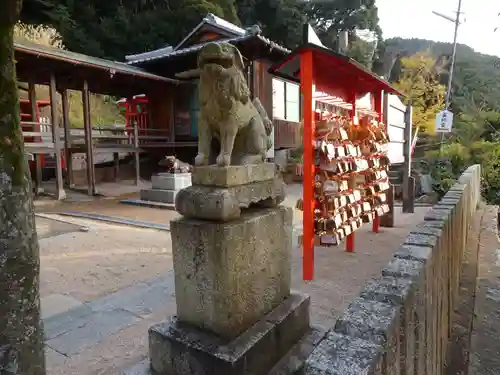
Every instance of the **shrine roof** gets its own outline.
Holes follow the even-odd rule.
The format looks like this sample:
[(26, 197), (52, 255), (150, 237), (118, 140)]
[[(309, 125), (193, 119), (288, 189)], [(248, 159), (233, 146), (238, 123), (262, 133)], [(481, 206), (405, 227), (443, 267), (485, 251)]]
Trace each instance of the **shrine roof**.
[(242, 36), (246, 34), (246, 30), (213, 14), (209, 13), (203, 19), (178, 45), (173, 49), (176, 50), (183, 48), (196, 37), (198, 33), (205, 29), (211, 30), (212, 29), (219, 33), (224, 35), (227, 37), (233, 37)]
[[(301, 55), (306, 52), (311, 52), (313, 59), (313, 75), (317, 91), (324, 92), (339, 97), (346, 98), (350, 93), (355, 92), (357, 96), (362, 96), (369, 92), (383, 91), (398, 95), (402, 95), (397, 89), (393, 87), (386, 81), (370, 71), (353, 59), (347, 56), (333, 51), (327, 47), (323, 46), (315, 34), (313, 34), (313, 38), (305, 37), (305, 42), (293, 51), (280, 62), (274, 64), (269, 70), (270, 73), (279, 77), (293, 82), (300, 83)], [(310, 33), (314, 33), (308, 25)], [(307, 28), (303, 34), (307, 34)]]
[(180, 81), (156, 75), (146, 71), (141, 68), (122, 63), (60, 49), (24, 41), (14, 43), (17, 75), (20, 81), (32, 81), (38, 84), (48, 84), (53, 72), (60, 87), (72, 89), (81, 89), (83, 80), (88, 80), (89, 88), (92, 92), (107, 94), (121, 94), (128, 93), (132, 90), (144, 91), (167, 84), (176, 84)]
[(167, 77), (187, 79), (179, 74), (197, 67), (197, 58), (199, 50), (208, 43), (229, 43), (236, 46), (246, 61), (252, 61), (262, 59), (272, 62), (279, 61), (291, 51), (261, 35), (259, 30), (254, 29), (254, 31), (242, 36), (232, 38), (206, 41), (193, 46), (177, 50), (138, 61), (127, 63), (142, 67), (152, 73)]
[(211, 40), (199, 43), (195, 45), (180, 49), (174, 50), (167, 50), (163, 53), (143, 57), (143, 58), (127, 62), (128, 65), (137, 65), (141, 66), (150, 65), (159, 62), (166, 62), (180, 60), (190, 56), (197, 56), (197, 52), (205, 45), (209, 43), (230, 43), (238, 47), (243, 56), (249, 59), (260, 58), (269, 58), (274, 61), (276, 61), (290, 53), (290, 50), (257, 33), (248, 33), (244, 35), (235, 37), (216, 40)]

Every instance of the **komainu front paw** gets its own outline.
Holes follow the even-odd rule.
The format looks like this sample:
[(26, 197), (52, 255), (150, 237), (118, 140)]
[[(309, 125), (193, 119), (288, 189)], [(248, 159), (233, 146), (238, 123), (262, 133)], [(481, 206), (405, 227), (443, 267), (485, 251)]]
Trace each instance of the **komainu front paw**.
[(217, 165), (222, 166), (229, 166), (230, 164), (230, 155), (224, 154), (219, 154), (216, 160)]
[(197, 166), (203, 165), (207, 165), (208, 163), (208, 159), (204, 154), (200, 153), (195, 157), (195, 165), (199, 165)]

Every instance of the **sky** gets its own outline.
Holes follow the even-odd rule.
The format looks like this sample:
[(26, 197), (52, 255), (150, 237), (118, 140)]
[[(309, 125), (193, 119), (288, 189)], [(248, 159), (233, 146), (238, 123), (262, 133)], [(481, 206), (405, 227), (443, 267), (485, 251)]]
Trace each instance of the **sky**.
[[(436, 41), (453, 42), (454, 24), (433, 14), (433, 10), (451, 17), (455, 17), (458, 5), (458, 0), (376, 0), (377, 7), (384, 39), (394, 37), (427, 39)], [(458, 42), (468, 45), (478, 52), (493, 55), (500, 56), (500, 14), (500, 0), (462, 0), (462, 24), (459, 28), (458, 37)], [(499, 27), (498, 31), (494, 32), (495, 27)]]

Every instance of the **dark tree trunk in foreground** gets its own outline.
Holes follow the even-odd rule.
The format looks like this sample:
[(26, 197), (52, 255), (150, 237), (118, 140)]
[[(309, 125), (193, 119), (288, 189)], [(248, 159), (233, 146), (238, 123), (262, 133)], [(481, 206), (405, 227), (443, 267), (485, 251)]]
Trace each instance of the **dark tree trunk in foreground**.
[(0, 0), (0, 375), (45, 375), (45, 364), (43, 342), (43, 331), (40, 316), (39, 279), (39, 251), (35, 225), (30, 176), (24, 152), (24, 146), (20, 128), (19, 102), (15, 72), (13, 41), (13, 27), (18, 18), (22, 0)]

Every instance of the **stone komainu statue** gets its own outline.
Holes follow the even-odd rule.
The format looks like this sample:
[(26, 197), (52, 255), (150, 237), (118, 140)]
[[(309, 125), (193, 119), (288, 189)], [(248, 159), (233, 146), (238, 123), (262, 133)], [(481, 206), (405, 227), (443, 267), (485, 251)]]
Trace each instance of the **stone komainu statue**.
[(220, 143), (220, 152), (216, 159), (216, 163), (220, 166), (254, 164), (264, 162), (266, 154), (272, 143), (270, 137), (272, 130), (272, 124), (258, 98), (251, 100), (248, 86), (245, 79), (243, 58), (238, 49), (229, 43), (210, 43), (202, 48), (198, 56), (198, 70), (200, 75), (199, 88), (200, 109), (198, 131), (198, 154), (195, 160), (195, 165), (204, 165), (209, 163), (211, 144), (213, 137), (218, 138)]
[(165, 158), (160, 161), (159, 164), (160, 167), (165, 167), (168, 173), (190, 173), (192, 172), (192, 168), (190, 164), (185, 163), (178, 159), (174, 156), (165, 156)]

